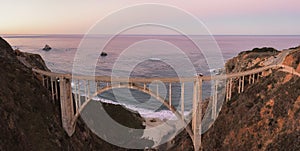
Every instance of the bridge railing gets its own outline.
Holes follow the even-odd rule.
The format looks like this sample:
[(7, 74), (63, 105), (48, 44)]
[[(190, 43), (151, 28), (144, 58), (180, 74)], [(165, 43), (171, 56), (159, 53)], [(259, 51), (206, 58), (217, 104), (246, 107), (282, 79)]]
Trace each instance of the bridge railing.
[[(100, 76), (93, 76), (81, 75), (83, 76), (67, 74), (55, 73), (45, 71), (37, 69), (31, 69), (35, 72), (42, 75), (50, 77), (63, 77), (67, 79), (87, 80), (91, 80), (107, 82), (117, 81), (120, 82), (144, 83), (151, 83), (154, 81), (160, 81), (166, 83), (187, 82), (193, 82), (195, 78), (196, 77), (169, 77), (155, 78), (157, 77), (151, 78), (134, 77), (126, 78), (120, 77)], [(240, 72), (221, 75), (207, 76), (203, 76), (203, 81), (220, 80), (237, 77), (246, 76), (257, 73), (262, 72), (269, 69), (279, 68), (283, 66), (281, 65), (270, 65), (272, 66), (268, 66), (255, 69), (247, 71)]]

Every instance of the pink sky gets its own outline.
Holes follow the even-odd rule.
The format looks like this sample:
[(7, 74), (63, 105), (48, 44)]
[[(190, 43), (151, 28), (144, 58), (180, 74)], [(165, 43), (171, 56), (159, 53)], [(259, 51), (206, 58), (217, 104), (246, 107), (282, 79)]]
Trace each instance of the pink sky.
[[(25, 1), (9, 0), (1, 2), (0, 9), (1, 16), (0, 25), (0, 34), (82, 34), (88, 31), (89, 28), (102, 18), (112, 12), (130, 5), (145, 3), (158, 3), (172, 5), (190, 12), (204, 22), (212, 34), (281, 34), (285, 35), (294, 34), (300, 35), (300, 0), (241, 0), (191, 0), (187, 1), (179, 0), (166, 0), (162, 1), (154, 0), (107, 0), (103, 1), (93, 0), (79, 1), (63, 0), (54, 0), (50, 1), (44, 0), (29, 0)], [(180, 18), (176, 21), (180, 22)]]

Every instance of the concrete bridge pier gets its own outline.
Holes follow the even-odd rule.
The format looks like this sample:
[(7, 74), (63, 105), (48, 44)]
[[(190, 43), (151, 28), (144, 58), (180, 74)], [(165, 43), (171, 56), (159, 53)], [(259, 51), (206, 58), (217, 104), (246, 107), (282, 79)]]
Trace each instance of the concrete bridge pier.
[(181, 116), (183, 117), (181, 117), (184, 122), (185, 120), (184, 109), (185, 111), (184, 107), (185, 103), (184, 105), (184, 93), (185, 95), (184, 90), (185, 90), (184, 86), (185, 86), (183, 82), (181, 85)]
[(226, 94), (226, 100), (229, 101), (231, 99), (232, 95), (233, 80), (231, 77), (230, 79), (227, 83)]
[(172, 83), (169, 83), (169, 105), (172, 106)]
[(75, 132), (75, 128), (74, 119), (75, 115), (73, 106), (72, 93), (71, 81), (70, 79), (66, 79), (63, 77), (61, 77), (59, 78), (60, 82), (60, 95), (61, 111), (62, 125), (65, 130), (69, 136), (73, 136), (71, 135)]
[(193, 98), (193, 112), (192, 121), (193, 137), (192, 141), (193, 139), (194, 150), (197, 151), (202, 150), (201, 147), (201, 138), (202, 124), (201, 126), (202, 118), (202, 85), (203, 81), (202, 76), (197, 76), (195, 79), (194, 83)]
[(242, 83), (240, 84), (242, 84), (241, 88), (241, 92), (244, 92), (245, 79), (245, 76), (242, 76)]
[(41, 75), (42, 79), (42, 83), (44, 87), (48, 89), (48, 76)]
[(60, 89), (59, 91), (59, 84), (58, 79), (56, 76), (55, 78), (54, 84), (55, 88), (55, 97), (56, 101), (59, 101), (59, 99), (60, 93), (59, 95), (60, 91), (59, 93)]
[(255, 74), (250, 74), (249, 77), (249, 84), (253, 84), (253, 75)]
[(56, 100), (55, 95), (56, 95), (55, 88), (56, 78), (50, 77), (51, 93), (53, 103), (54, 101), (55, 103), (55, 98)]
[(229, 101), (231, 99), (232, 95), (233, 80), (231, 77), (230, 80), (227, 81), (226, 86), (226, 101)]
[(230, 90), (229, 95), (229, 99), (233, 98), (232, 97), (232, 93), (233, 85), (233, 79), (231, 77), (230, 82), (230, 87), (229, 92)]
[(217, 106), (218, 94), (217, 96), (218, 90), (218, 82), (219, 81), (215, 80), (214, 91), (212, 103), (212, 119), (215, 120), (217, 116)]
[(241, 91), (241, 85), (242, 81), (240, 76), (238, 79), (238, 92), (240, 95)]
[(230, 100), (229, 99), (229, 83), (226, 79), (226, 101)]

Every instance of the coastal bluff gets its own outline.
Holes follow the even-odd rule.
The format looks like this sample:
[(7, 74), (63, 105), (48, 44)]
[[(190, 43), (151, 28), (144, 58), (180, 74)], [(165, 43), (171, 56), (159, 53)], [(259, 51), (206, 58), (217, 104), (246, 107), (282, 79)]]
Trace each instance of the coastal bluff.
[[(279, 70), (272, 70), (272, 72), (264, 75), (255, 85), (245, 85), (245, 90), (242, 94), (234, 93), (232, 99), (225, 103), (217, 119), (211, 129), (203, 135), (203, 148), (206, 150), (300, 150), (300, 78), (292, 74), (286, 73)], [(282, 59), (282, 64), (292, 67), (298, 72), (300, 71), (300, 46), (286, 50), (280, 51), (268, 48), (254, 49), (251, 51), (242, 52), (237, 56), (233, 58), (226, 63), (226, 69), (227, 73), (238, 72), (265, 66), (270, 64), (270, 62), (275, 62), (277, 65), (276, 59)]]
[[(49, 71), (41, 57), (35, 54), (25, 53), (18, 50), (13, 50), (9, 44), (4, 39), (0, 38), (0, 109), (0, 115), (1, 119), (0, 124), (0, 151), (11, 150), (51, 150), (55, 151), (60, 150), (116, 150), (122, 151), (127, 149), (117, 147), (106, 142), (91, 132), (82, 120), (78, 120), (76, 124), (76, 129), (73, 136), (69, 137), (61, 126), (60, 107), (59, 103), (52, 100), (49, 91), (42, 84), (39, 78), (33, 73), (31, 68), (37, 68)], [(144, 128), (143, 124), (143, 120), (139, 114), (128, 110), (121, 106), (102, 103), (103, 109), (107, 110), (114, 119), (124, 125), (130, 125), (131, 127), (140, 129)], [(134, 138), (151, 144), (151, 141), (139, 139), (142, 136), (132, 136)], [(96, 105), (101, 102), (92, 102)], [(134, 144), (134, 142), (127, 142), (128, 143)], [(116, 113), (112, 112), (114, 111), (119, 111)]]

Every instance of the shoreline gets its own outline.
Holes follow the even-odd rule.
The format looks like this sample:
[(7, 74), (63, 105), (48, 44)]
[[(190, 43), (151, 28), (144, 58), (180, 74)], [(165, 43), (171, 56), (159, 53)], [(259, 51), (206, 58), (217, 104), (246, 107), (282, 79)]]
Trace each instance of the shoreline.
[(161, 145), (165, 143), (166, 142), (162, 142), (164, 138), (165, 137), (173, 133), (171, 132), (176, 128), (166, 123), (167, 119), (162, 120), (158, 118), (146, 118), (142, 117), (145, 121), (144, 120), (143, 124), (145, 127), (143, 136), (141, 138), (152, 140), (154, 143), (153, 148), (154, 148)]

